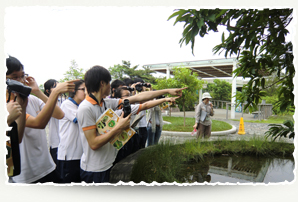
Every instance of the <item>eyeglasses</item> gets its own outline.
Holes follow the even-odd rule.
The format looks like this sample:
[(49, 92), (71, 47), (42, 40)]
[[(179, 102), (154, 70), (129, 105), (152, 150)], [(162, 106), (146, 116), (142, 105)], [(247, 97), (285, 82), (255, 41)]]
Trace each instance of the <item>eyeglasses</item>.
[(20, 77), (16, 76), (9, 78), (11, 77), (6, 77), (6, 78), (14, 80), (18, 80), (17, 81), (22, 79), (23, 80), (29, 76), (28, 74), (25, 74), (21, 76)]
[(78, 88), (78, 90), (82, 90), (85, 91), (85, 88)]

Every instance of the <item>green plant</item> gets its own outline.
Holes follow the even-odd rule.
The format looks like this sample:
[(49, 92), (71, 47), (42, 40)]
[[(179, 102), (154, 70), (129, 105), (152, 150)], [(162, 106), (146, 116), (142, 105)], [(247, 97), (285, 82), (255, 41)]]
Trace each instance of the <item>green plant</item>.
[(294, 127), (294, 123), (290, 120), (286, 120), (283, 124), (283, 125), (274, 124), (270, 124), (271, 128), (266, 132), (266, 136), (267, 138), (271, 137), (273, 140), (274, 142), (279, 136), (279, 138), (284, 137), (289, 137), (290, 139), (295, 137)]
[(136, 65), (132, 67), (130, 61), (128, 61), (122, 60), (122, 64), (118, 64), (113, 66), (114, 67), (109, 67), (109, 71), (111, 75), (112, 79), (117, 79), (122, 80), (126, 77), (128, 77), (133, 80), (136, 78), (140, 78), (144, 80), (146, 82), (148, 82), (152, 84), (155, 84), (155, 80), (156, 80), (151, 74), (155, 72), (151, 70), (147, 67), (142, 67), (142, 69), (138, 69), (139, 65)]
[[(188, 87), (187, 89), (183, 90), (183, 94), (180, 98), (176, 100), (176, 102), (180, 108), (182, 107), (184, 114), (184, 119), (185, 117), (186, 106), (193, 106), (193, 103), (198, 99), (198, 95), (195, 94), (197, 90), (202, 88), (203, 86), (204, 81), (200, 80), (197, 79), (198, 75), (197, 73), (192, 73), (191, 69), (180, 67), (181, 68), (176, 67), (172, 69), (173, 71), (174, 76), (173, 78), (165, 79), (158, 80), (156, 87), (158, 89), (175, 88), (179, 88)], [(185, 118), (184, 120), (184, 127), (185, 125)]]
[[(182, 117), (166, 117), (166, 116), (162, 118), (165, 121), (171, 122), (171, 124), (167, 124), (163, 125), (163, 130), (166, 131), (171, 131), (186, 132), (190, 132), (193, 130), (193, 126), (195, 122), (195, 118), (185, 118), (185, 127), (183, 122), (184, 118)], [(222, 131), (231, 129), (232, 127), (231, 125), (223, 121), (216, 120), (212, 120), (211, 132), (212, 131)]]
[(228, 140), (206, 141), (201, 140), (195, 141), (189, 141), (183, 144), (178, 145), (174, 145), (168, 142), (149, 147), (144, 150), (136, 160), (132, 170), (131, 179), (133, 182), (138, 183), (142, 181), (149, 183), (155, 181), (160, 183), (165, 182), (182, 182), (179, 177), (179, 173), (183, 172), (184, 166), (188, 161), (204, 162), (216, 155), (220, 155), (223, 154), (228, 155), (232, 154), (239, 155), (262, 156), (270, 157), (281, 156), (283, 157), (288, 156), (292, 156), (294, 151), (294, 144), (279, 142), (271, 142), (267, 141), (263, 138), (252, 138), (248, 140), (240, 140), (232, 141)]
[(214, 78), (213, 83), (209, 83), (208, 82), (206, 91), (209, 92), (213, 99), (216, 100), (230, 101), (231, 99), (231, 97), (232, 85), (228, 82), (224, 80), (216, 79), (215, 80)]
[(78, 65), (75, 60), (72, 60), (71, 62), (71, 66), (70, 66), (68, 71), (65, 71), (67, 72), (63, 74), (64, 76), (65, 77), (58, 82), (62, 82), (78, 79), (84, 79), (84, 69), (78, 67)]
[[(192, 53), (194, 50), (195, 38), (197, 35), (203, 37), (211, 32), (217, 32), (219, 26), (225, 26), (229, 36), (226, 38), (223, 31), (222, 38), (222, 43), (213, 48), (214, 53), (225, 52), (225, 57), (235, 55), (239, 60), (240, 66), (233, 72), (238, 76), (245, 78), (251, 78), (243, 92), (242, 90), (241, 103), (247, 102), (244, 108), (257, 106), (263, 96), (265, 96), (265, 89), (274, 85), (279, 86), (276, 91), (279, 99), (279, 107), (281, 112), (287, 110), (294, 110), (294, 88), (293, 79), (295, 75), (295, 69), (293, 63), (293, 43), (286, 40), (286, 35), (289, 33), (288, 26), (292, 21), (293, 17), (293, 8), (286, 9), (265, 9), (261, 10), (255, 9), (202, 9), (198, 10), (192, 9), (177, 9), (168, 19), (176, 18), (174, 24), (180, 22), (184, 22), (182, 37), (179, 42), (182, 47), (183, 43), (187, 44), (191, 43)], [(272, 82), (267, 83), (264, 75), (268, 76), (272, 75), (276, 75)]]

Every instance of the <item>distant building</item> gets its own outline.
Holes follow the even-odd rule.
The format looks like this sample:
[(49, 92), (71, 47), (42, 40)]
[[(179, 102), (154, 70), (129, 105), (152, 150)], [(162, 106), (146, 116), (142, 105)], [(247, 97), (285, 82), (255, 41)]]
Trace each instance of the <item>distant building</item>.
[[(235, 107), (236, 101), (234, 95), (236, 95), (236, 89), (241, 89), (245, 81), (238, 81), (236, 76), (232, 72), (237, 68), (238, 62), (236, 58), (230, 58), (228, 59), (221, 59), (199, 60), (195, 61), (175, 62), (168, 63), (152, 64), (142, 65), (145, 67), (157, 72), (166, 74), (167, 79), (168, 77), (169, 79), (173, 72), (171, 69), (174, 67), (184, 67), (188, 68), (194, 72), (196, 72), (200, 75), (198, 79), (202, 79), (207, 81), (215, 79), (219, 79), (221, 78), (227, 80), (232, 83), (232, 87), (231, 110), (231, 119), (235, 118)], [(202, 93), (202, 89), (201, 88), (199, 94), (201, 101)]]

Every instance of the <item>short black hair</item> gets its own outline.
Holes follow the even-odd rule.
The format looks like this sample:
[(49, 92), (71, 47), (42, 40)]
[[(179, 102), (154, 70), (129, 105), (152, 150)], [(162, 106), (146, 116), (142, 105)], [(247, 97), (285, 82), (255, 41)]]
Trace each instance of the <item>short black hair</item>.
[(84, 77), (85, 83), (87, 90), (88, 93), (98, 92), (101, 86), (101, 81), (105, 81), (103, 82), (108, 83), (111, 81), (111, 76), (108, 70), (105, 68), (101, 66), (96, 65), (91, 68), (86, 72)]
[(46, 91), (49, 90), (49, 92), (50, 92), (50, 89), (56, 86), (56, 84), (58, 81), (54, 79), (51, 79), (47, 80), (44, 84), (44, 94), (49, 97), (49, 95), (51, 94)]
[(114, 80), (111, 84), (111, 95), (113, 93), (113, 89), (115, 89), (119, 87), (119, 86), (123, 86), (126, 84), (124, 82), (118, 79)]
[(133, 80), (129, 78), (125, 78), (124, 80), (123, 78), (123, 82), (124, 82), (126, 86), (129, 86), (135, 82)]
[(116, 88), (115, 93), (114, 91), (114, 96), (111, 98), (117, 98), (117, 99), (122, 97), (122, 91), (124, 90), (128, 90), (127, 87), (128, 86), (124, 86)]
[(75, 91), (73, 92), (69, 92), (69, 97), (74, 98), (74, 97), (77, 92), (80, 85), (84, 83), (84, 80), (81, 79), (81, 80), (74, 82), (75, 86)]
[(135, 83), (139, 82), (144, 83), (144, 80), (140, 78), (135, 78), (134, 80), (134, 84)]
[(7, 70), (6, 75), (9, 75), (15, 71), (25, 70), (24, 69), (23, 63), (22, 65), (21, 63), (17, 58), (10, 56), (8, 57), (10, 58), (6, 58), (6, 64)]

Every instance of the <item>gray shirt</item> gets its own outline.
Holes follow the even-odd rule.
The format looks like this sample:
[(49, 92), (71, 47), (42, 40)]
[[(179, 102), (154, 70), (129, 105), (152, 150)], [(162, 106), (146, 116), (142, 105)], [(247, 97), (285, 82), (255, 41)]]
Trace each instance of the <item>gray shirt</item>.
[[(200, 123), (207, 126), (211, 125), (212, 121), (211, 122), (210, 116), (213, 116), (214, 114), (213, 107), (211, 110), (211, 107), (209, 103), (207, 105), (203, 102), (202, 102), (198, 105), (197, 106), (195, 110), (195, 117), (196, 123)], [(207, 114), (205, 120), (203, 122), (200, 120), (201, 112), (202, 110), (206, 112)]]

